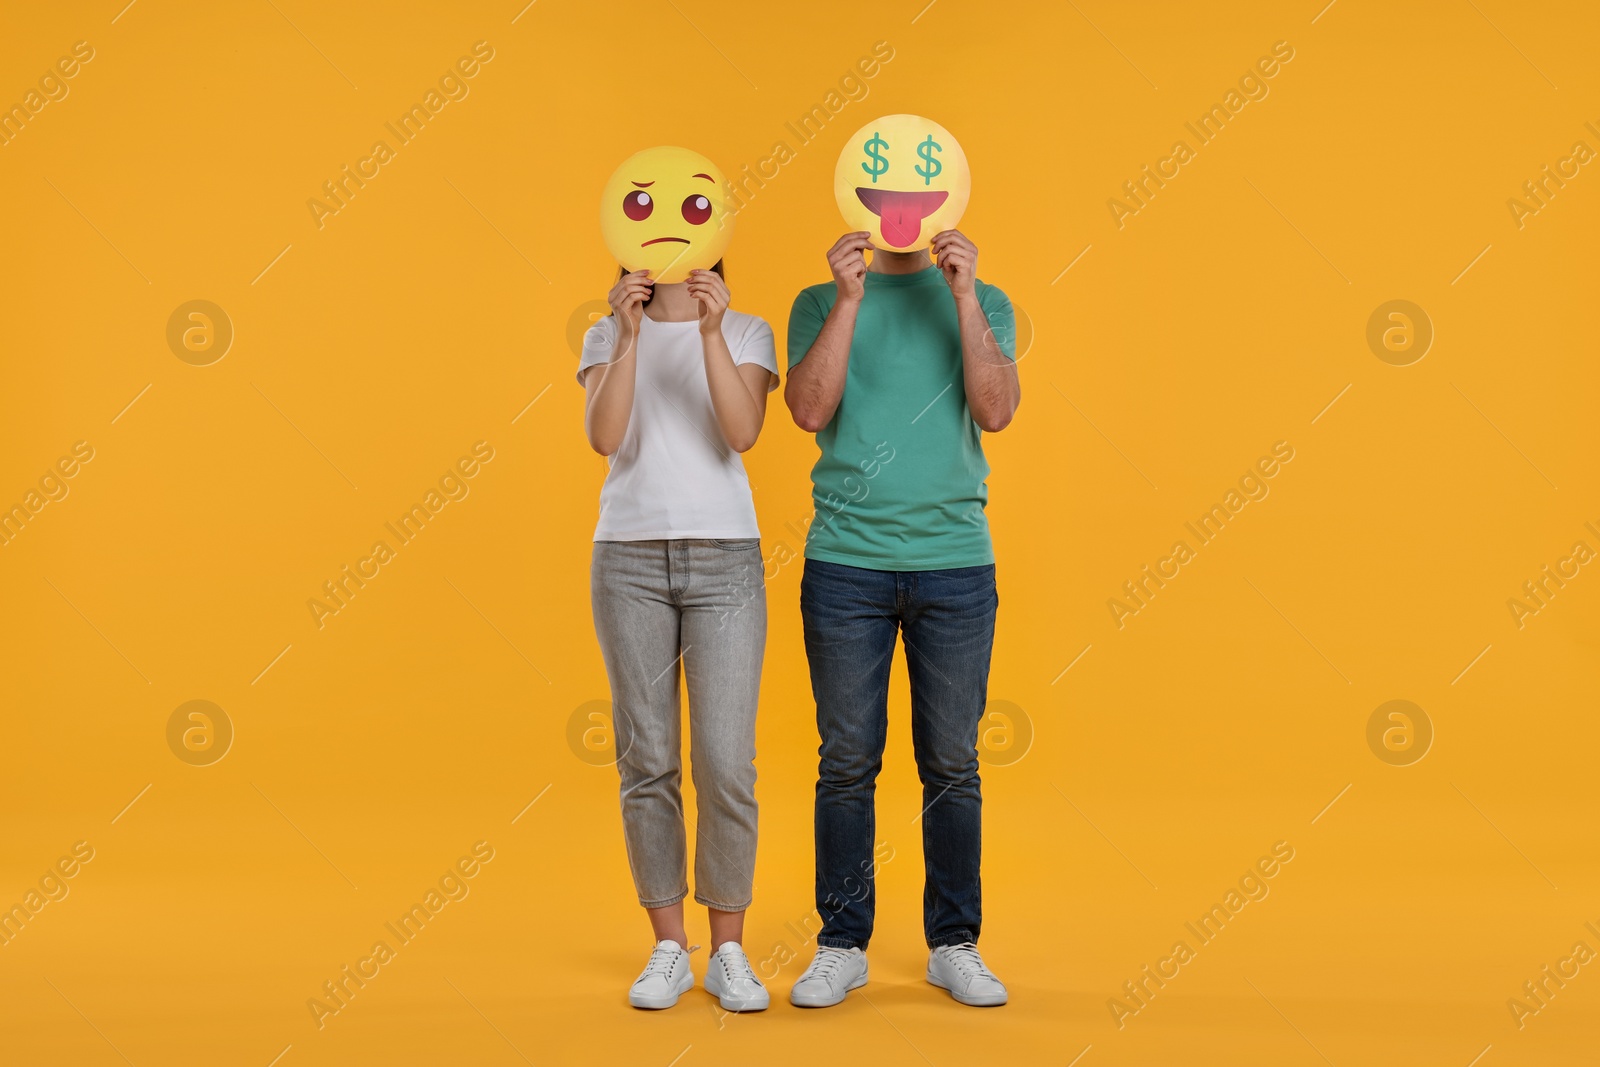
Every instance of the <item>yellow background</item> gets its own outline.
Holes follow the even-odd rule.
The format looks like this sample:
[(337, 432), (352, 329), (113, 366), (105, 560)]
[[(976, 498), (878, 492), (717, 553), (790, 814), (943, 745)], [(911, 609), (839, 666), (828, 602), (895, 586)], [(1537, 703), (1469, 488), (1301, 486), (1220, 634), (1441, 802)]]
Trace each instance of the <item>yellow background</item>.
[[(1600, 968), (1591, 962), (1519, 1031), (1505, 1003), (1600, 924), (1594, 700), (1600, 576), (1590, 564), (1519, 630), (1505, 602), (1598, 525), (1592, 260), (1600, 197), (1592, 163), (1519, 229), (1505, 202), (1600, 124), (1596, 16), (1588, 5), (1504, 3), (988, 4), (966, 2), (378, 5), (109, 3), (12, 6), (0, 42), (0, 101), (17, 101), (80, 39), (96, 54), (0, 153), (7, 236), (0, 321), (0, 499), (9, 507), (81, 439), (96, 455), (0, 554), (4, 665), (0, 766), (0, 899), (8, 907), (80, 839), (96, 854), (0, 953), (2, 1059), (27, 1064), (769, 1063), (1340, 1064), (1592, 1063), (1600, 1013)], [(798, 562), (774, 574), (759, 736), (762, 843), (747, 941), (756, 960), (790, 944), (766, 1015), (720, 1019), (700, 989), (664, 1014), (629, 1011), (623, 997), (649, 946), (621, 848), (614, 768), (585, 764), (566, 741), (573, 710), (608, 693), (588, 614), (587, 561), (603, 464), (584, 444), (568, 322), (611, 283), (594, 197), (617, 162), (650, 143), (684, 143), (736, 174), (786, 140), (796, 154), (749, 204), (726, 262), (735, 305), (783, 327), (795, 292), (826, 277), (823, 252), (841, 229), (829, 182), (842, 139), (875, 113), (926, 113), (960, 137), (975, 177), (963, 230), (1034, 328), (1017, 422), (987, 442), (1002, 604), (991, 691), (1034, 736), (1023, 758), (986, 766), (985, 953), (1013, 994), (1003, 1010), (966, 1010), (922, 982), (920, 812), (898, 665), (878, 831), (895, 855), (882, 869), (872, 984), (837, 1009), (801, 1014), (783, 1000), (808, 954), (815, 730), (797, 618)], [(470, 487), (320, 631), (305, 604), (480, 439), (496, 450)], [(480, 839), (496, 850), (471, 885), (319, 1032), (306, 1005)], [(1120, 631), (1105, 604), (1280, 439), (1296, 458)], [(1123, 1029), (1106, 1005), (1279, 840), (1296, 858)], [(321, 230), (305, 205), (481, 39), (495, 58)], [(1106, 205), (1281, 39), (1295, 58), (1121, 230)], [(800, 545), (814, 445), (776, 408), (748, 463), (768, 549)], [(1391, 298), (1425, 308), (1437, 337), (1420, 363), (1392, 367), (1367, 348), (1367, 317)], [(224, 708), (237, 735), (220, 763), (186, 766), (166, 744), (168, 716), (193, 698)], [(167, 348), (168, 315), (193, 298), (222, 306), (237, 335), (222, 361), (192, 367)], [(1367, 747), (1367, 718), (1391, 698), (1420, 705), (1437, 735), (1420, 763), (1388, 766)], [(895, 56), (807, 147), (786, 131), (881, 39)]]

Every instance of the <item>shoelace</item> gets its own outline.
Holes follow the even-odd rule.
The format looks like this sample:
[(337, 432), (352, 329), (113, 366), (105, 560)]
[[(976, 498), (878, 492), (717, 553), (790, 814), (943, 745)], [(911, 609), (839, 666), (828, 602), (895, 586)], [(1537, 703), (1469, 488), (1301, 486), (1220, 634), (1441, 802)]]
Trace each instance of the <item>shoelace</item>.
[(730, 982), (746, 981), (760, 984), (746, 956), (742, 953), (731, 953), (719, 952), (717, 958), (721, 964), (726, 979)]
[(965, 943), (957, 946), (950, 946), (947, 952), (947, 957), (963, 978), (968, 979), (976, 977), (992, 978), (993, 976), (984, 964), (973, 943)]
[(641, 978), (647, 978), (658, 974), (665, 977), (670, 975), (681, 949), (668, 949), (657, 947), (653, 951)]
[(820, 946), (817, 953), (807, 973), (804, 977), (831, 980), (834, 974), (843, 964), (848, 955), (847, 951)]

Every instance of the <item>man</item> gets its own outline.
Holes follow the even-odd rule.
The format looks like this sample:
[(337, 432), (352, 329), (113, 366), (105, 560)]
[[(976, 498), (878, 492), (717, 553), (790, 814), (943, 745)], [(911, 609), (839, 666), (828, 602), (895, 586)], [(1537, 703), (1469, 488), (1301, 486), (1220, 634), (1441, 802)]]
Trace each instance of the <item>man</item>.
[(790, 993), (795, 1006), (829, 1007), (868, 981), (866, 950), (874, 920), (874, 795), (887, 731), (887, 691), (897, 632), (904, 634), (915, 758), (923, 785), (924, 927), (930, 954), (926, 979), (966, 1005), (1004, 1005), (1008, 993), (979, 956), (981, 809), (976, 740), (985, 705), (997, 605), (993, 552), (984, 511), (988, 470), (980, 434), (1004, 429), (1020, 404), (1012, 307), (1003, 292), (976, 279), (977, 247), (959, 231), (936, 233), (929, 250), (873, 252), (867, 231), (843, 235), (827, 254), (834, 281), (802, 290), (793, 307), (788, 331), (789, 375), (784, 397), (798, 425), (815, 434), (821, 453), (813, 471), (815, 514), (806, 543), (801, 607), (821, 743), (815, 807), (816, 905), (823, 922), (815, 958)]

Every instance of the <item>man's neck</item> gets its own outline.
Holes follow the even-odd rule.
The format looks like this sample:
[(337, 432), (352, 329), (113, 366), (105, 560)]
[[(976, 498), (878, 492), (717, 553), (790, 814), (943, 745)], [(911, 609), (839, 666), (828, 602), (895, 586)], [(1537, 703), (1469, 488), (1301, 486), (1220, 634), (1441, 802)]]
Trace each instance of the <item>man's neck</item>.
[(900, 275), (914, 273), (931, 267), (932, 263), (929, 253), (926, 249), (907, 252), (884, 251), (875, 249), (868, 268), (869, 272), (893, 275)]

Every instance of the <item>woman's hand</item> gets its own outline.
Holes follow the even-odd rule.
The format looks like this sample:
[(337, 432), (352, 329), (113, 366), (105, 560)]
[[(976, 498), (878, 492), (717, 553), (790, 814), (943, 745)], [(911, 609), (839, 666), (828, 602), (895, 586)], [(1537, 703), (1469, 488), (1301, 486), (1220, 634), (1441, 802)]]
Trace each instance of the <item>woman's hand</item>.
[(729, 292), (722, 277), (714, 271), (697, 269), (691, 271), (687, 283), (687, 291), (699, 304), (699, 329), (702, 336), (720, 332), (722, 321), (730, 300)]
[(630, 350), (637, 335), (643, 311), (643, 302), (651, 295), (653, 282), (649, 279), (649, 270), (638, 270), (622, 276), (608, 293), (607, 300), (619, 324), (618, 356), (624, 355)]

